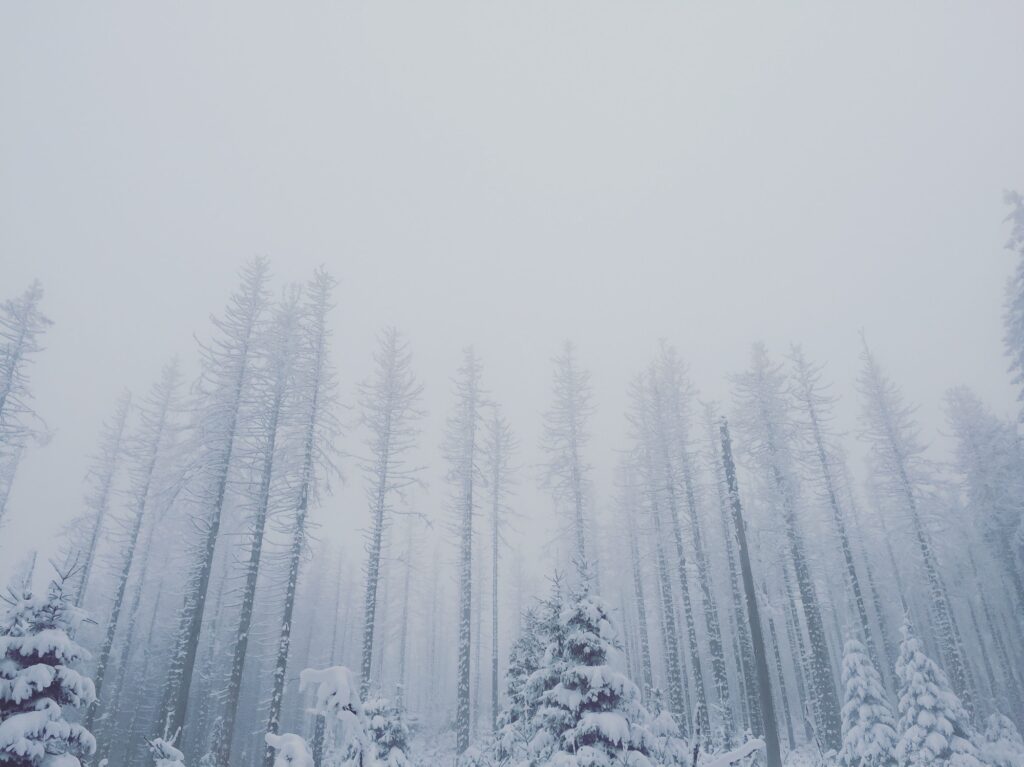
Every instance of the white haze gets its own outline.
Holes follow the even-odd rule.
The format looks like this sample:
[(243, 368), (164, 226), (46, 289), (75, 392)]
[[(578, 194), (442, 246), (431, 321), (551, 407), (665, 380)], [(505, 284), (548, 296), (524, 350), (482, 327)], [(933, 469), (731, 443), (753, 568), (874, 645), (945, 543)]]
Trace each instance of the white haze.
[[(940, 402), (947, 387), (966, 382), (1003, 416), (1015, 409), (1001, 346), (1000, 297), (1012, 260), (1004, 250), (1002, 189), (1023, 183), (1023, 5), (1013, 2), (921, 4), (782, 4), (612, 3), (591, 1), (490, 3), (6, 3), (0, 11), (0, 292), (10, 298), (37, 276), (46, 286), (45, 311), (55, 322), (31, 374), (37, 409), (55, 433), (49, 446), (33, 449), (20, 472), (0, 542), (0, 576), (20, 548), (44, 545), (80, 507), (88, 455), (122, 385), (142, 394), (172, 353), (193, 367), (196, 335), (209, 336), (208, 314), (221, 311), (244, 258), (268, 255), (278, 283), (304, 279), (321, 262), (340, 279), (333, 348), (346, 402), (369, 371), (375, 332), (394, 323), (410, 337), (430, 416), (420, 445), (432, 461), (418, 509), (438, 518), (443, 489), (437, 449), (462, 345), (477, 345), (490, 395), (503, 403), (523, 445), (519, 463), (537, 464), (540, 415), (549, 404), (551, 357), (563, 339), (573, 339), (592, 374), (598, 408), (590, 458), (596, 469), (598, 507), (608, 499), (607, 471), (623, 445), (626, 382), (650, 359), (660, 336), (677, 343), (705, 397), (730, 402), (727, 375), (745, 367), (751, 342), (761, 339), (778, 355), (799, 341), (837, 383), (844, 428), (853, 429), (859, 329), (920, 412), (938, 458), (946, 454)], [(325, 538), (350, 542), (367, 519), (358, 469), (347, 459), (348, 484), (319, 510)], [(523, 477), (520, 530), (545, 529), (552, 504)], [(342, 446), (358, 449), (358, 430)]]

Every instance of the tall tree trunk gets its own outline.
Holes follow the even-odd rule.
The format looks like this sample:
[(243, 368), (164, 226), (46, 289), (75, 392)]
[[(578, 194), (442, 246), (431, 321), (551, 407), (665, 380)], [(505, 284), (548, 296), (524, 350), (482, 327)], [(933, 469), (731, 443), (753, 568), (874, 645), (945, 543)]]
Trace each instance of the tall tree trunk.
[(666, 658), (670, 710), (680, 725), (680, 729), (684, 734), (688, 731), (687, 708), (682, 677), (683, 673), (675, 617), (675, 609), (668, 561), (664, 551), (661, 512), (659, 508), (657, 488), (651, 487), (649, 491), (650, 514), (653, 527), (653, 545), (655, 549), (657, 572), (661, 595), (662, 629)]
[[(500, 495), (495, 491), (492, 502), (491, 575), (491, 733), (497, 733), (500, 710), (499, 667), (499, 563), (500, 541)], [(499, 480), (500, 463), (496, 461), (492, 479), (497, 489)]]
[(641, 680), (643, 685), (642, 691), (645, 701), (650, 694), (654, 687), (651, 655), (647, 621), (647, 610), (638, 544), (634, 521), (631, 517), (626, 523), (628, 532), (635, 604), (637, 611), (637, 618), (639, 635)]
[(85, 728), (91, 729), (99, 709), (103, 684), (114, 643), (127, 587), (128, 579), (134, 563), (139, 536), (146, 516), (150, 493), (161, 452), (176, 384), (176, 370), (168, 368), (156, 391), (154, 421), (141, 457), (141, 472), (133, 499), (132, 510), (123, 556), (115, 584), (113, 601), (94, 676), (95, 702), (87, 711), (85, 718)]
[(118, 401), (113, 424), (101, 449), (104, 453), (104, 460), (97, 477), (96, 497), (92, 501), (92, 514), (91, 527), (88, 544), (82, 553), (81, 570), (75, 596), (75, 604), (78, 608), (83, 605), (94, 565), (104, 521), (109, 510), (110, 497), (122, 454), (124, 433), (131, 405), (131, 394), (126, 391)]
[(740, 685), (744, 693), (743, 698), (746, 726), (756, 733), (762, 732), (764, 727), (760, 717), (752, 645), (744, 597), (741, 589), (740, 576), (736, 560), (736, 539), (730, 515), (727, 486), (722, 463), (718, 458), (719, 450), (719, 438), (716, 433), (712, 406), (706, 406), (705, 413), (709, 444), (711, 448), (711, 464), (718, 501), (721, 526), (730, 582), (730, 591), (736, 635), (736, 660), (740, 674)]
[(265, 433), (259, 486), (254, 513), (251, 522), (251, 542), (248, 560), (245, 569), (245, 580), (227, 687), (223, 692), (225, 702), (222, 725), (217, 742), (213, 744), (215, 764), (219, 767), (229, 767), (231, 750), (247, 651), (252, 624), (265, 530), (269, 509), (279, 423), (284, 400), (289, 372), (281, 360), (282, 368), (277, 371), (273, 401), (270, 407)]
[(720, 427), (723, 466), (733, 514), (733, 525), (738, 546), (741, 571), (757, 675), (757, 683), (761, 718), (764, 724), (764, 735), (767, 757), (767, 767), (782, 767), (781, 752), (774, 705), (772, 696), (766, 649), (759, 612), (749, 552), (747, 548), (746, 534), (727, 422), (723, 418)]
[(788, 747), (791, 752), (795, 747), (794, 731), (785, 683), (784, 671), (775, 624), (770, 612), (768, 616), (769, 629), (774, 652), (776, 674), (779, 681), (779, 694), (786, 725)]

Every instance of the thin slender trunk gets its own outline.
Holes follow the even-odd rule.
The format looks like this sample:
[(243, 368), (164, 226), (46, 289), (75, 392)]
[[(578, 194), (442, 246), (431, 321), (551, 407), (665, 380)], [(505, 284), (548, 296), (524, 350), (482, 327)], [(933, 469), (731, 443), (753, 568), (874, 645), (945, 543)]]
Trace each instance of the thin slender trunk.
[(408, 641), (409, 615), (411, 596), (411, 580), (413, 565), (414, 544), (411, 523), (408, 528), (408, 534), (406, 550), (406, 559), (404, 571), (403, 596), (399, 649), (399, 679), (396, 697), (396, 705), (399, 710), (404, 710), (406, 697)]
[(372, 671), (378, 588), (381, 575), (381, 552), (382, 552), (390, 454), (391, 421), (391, 408), (387, 407), (384, 443), (377, 470), (377, 481), (374, 495), (373, 520), (367, 563), (367, 575), (364, 608), (363, 639), (361, 665), (360, 697), (365, 701), (370, 688)]
[(653, 543), (655, 550), (658, 576), (661, 593), (662, 619), (662, 629), (665, 648), (670, 709), (680, 726), (680, 730), (684, 735), (688, 730), (687, 711), (682, 680), (682, 667), (679, 650), (679, 642), (676, 630), (674, 600), (667, 559), (664, 551), (661, 515), (658, 505), (656, 492), (652, 492), (650, 502), (651, 507), (650, 512), (654, 529)]
[[(829, 748), (838, 749), (841, 744), (841, 725), (839, 717), (839, 707), (828, 644), (816, 590), (804, 552), (802, 536), (797, 529), (795, 503), (786, 481), (777, 463), (772, 461), (772, 472), (775, 483), (782, 499), (785, 528), (805, 621), (807, 626), (810, 644), (809, 660), (811, 689), (810, 696), (818, 728), (824, 742)], [(774, 452), (773, 443), (769, 441), (769, 449)]]
[(733, 524), (738, 546), (741, 571), (752, 641), (754, 659), (757, 670), (758, 692), (761, 716), (764, 724), (764, 735), (767, 758), (767, 767), (782, 767), (781, 752), (767, 661), (766, 648), (760, 618), (749, 552), (747, 548), (746, 533), (727, 423), (723, 418), (720, 427), (724, 471), (733, 514)]
[(213, 744), (215, 764), (221, 767), (228, 767), (229, 763), (245, 663), (255, 604), (256, 591), (270, 501), (270, 493), (273, 476), (278, 427), (285, 393), (286, 372), (282, 369), (278, 374), (273, 401), (266, 430), (264, 451), (256, 506), (251, 523), (252, 537), (248, 561), (246, 565), (244, 588), (227, 687), (224, 692), (225, 705), (219, 741)]
[[(736, 541), (730, 517), (725, 478), (721, 462), (712, 454), (712, 466), (719, 505), (720, 519), (730, 581), (730, 589), (735, 630), (736, 660), (740, 677), (740, 686), (743, 691), (744, 717), (747, 727), (756, 733), (763, 731), (763, 724), (760, 717), (757, 696), (757, 688), (749, 626), (745, 609), (745, 600), (742, 593), (735, 549)], [(706, 413), (710, 444), (716, 454), (717, 442), (712, 412), (709, 407)]]
[(794, 730), (786, 690), (784, 672), (777, 634), (773, 618), (769, 614), (768, 619), (771, 641), (773, 646), (776, 672), (779, 682), (779, 691), (786, 727), (788, 747), (791, 752), (795, 747)]
[(819, 417), (811, 392), (802, 398), (811, 427), (817, 459), (834, 524), (839, 539), (844, 562), (847, 585), (853, 596), (854, 602), (861, 625), (861, 632), (871, 661), (875, 668), (884, 668), (876, 647), (866, 606), (856, 568), (850, 539), (846, 529), (845, 516), (839, 504), (832, 471), (819, 421)]
[(640, 643), (640, 660), (642, 688), (642, 693), (645, 699), (649, 696), (654, 687), (650, 646), (647, 623), (647, 612), (643, 581), (636, 531), (632, 520), (628, 520), (627, 524), (634, 592), (634, 597), (638, 615), (637, 619)]
[(501, 464), (495, 460), (493, 481), (495, 489), (492, 508), (491, 575), (491, 728), (493, 733), (497, 733), (500, 710), (499, 669), (499, 605), (498, 601), (499, 591), (500, 515), (500, 496), (497, 491)]
[[(314, 476), (316, 449), (316, 432), (320, 411), (321, 386), (325, 349), (325, 331), (321, 328), (316, 344), (318, 354), (303, 448), (304, 452), (299, 493), (293, 523), (283, 613), (273, 674), (273, 683), (266, 732), (278, 735), (291, 639), (294, 607), (302, 555), (306, 541), (306, 527)], [(267, 745), (263, 761), (264, 767), (273, 767), (275, 751)]]
[(121, 458), (123, 438), (131, 403), (131, 395), (126, 391), (117, 408), (114, 427), (110, 435), (110, 444), (103, 446), (109, 450), (108, 461), (103, 467), (99, 482), (98, 492), (94, 504), (95, 517), (93, 521), (88, 544), (85, 549), (79, 579), (79, 584), (75, 597), (75, 604), (78, 608), (83, 605), (94, 565), (104, 521), (108, 512), (110, 497)]
[(469, 747), (471, 719), (470, 702), (470, 660), (472, 625), (472, 537), (473, 483), (470, 474), (472, 470), (471, 464), (465, 468), (466, 475), (463, 481), (463, 501), (460, 538), (459, 623), (457, 676), (456, 680), (457, 698), (457, 709), (456, 713), (457, 725), (457, 753), (462, 753)]
[(87, 711), (85, 718), (86, 729), (91, 729), (98, 711), (102, 688), (117, 630), (128, 581), (134, 560), (139, 536), (143, 523), (153, 480), (167, 423), (173, 390), (169, 385), (164, 391), (158, 406), (156, 424), (148, 445), (141, 482), (134, 500), (132, 516), (123, 558), (114, 589), (114, 597), (106, 632), (102, 643), (94, 676), (95, 702)]

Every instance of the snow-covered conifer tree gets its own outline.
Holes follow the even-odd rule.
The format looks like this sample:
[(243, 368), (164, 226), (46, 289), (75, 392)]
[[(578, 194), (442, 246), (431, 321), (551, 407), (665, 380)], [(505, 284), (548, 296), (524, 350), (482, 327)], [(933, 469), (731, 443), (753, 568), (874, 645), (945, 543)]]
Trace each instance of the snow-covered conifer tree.
[(95, 696), (93, 682), (76, 668), (90, 656), (73, 638), (81, 616), (73, 604), (72, 584), (78, 574), (72, 569), (57, 570), (57, 576), (50, 584), (45, 597), (34, 597), (28, 577), (11, 585), (2, 600), (8, 605), (0, 621), (0, 763), (14, 767), (78, 767), (81, 758), (95, 752), (95, 739), (85, 726), (67, 719), (65, 708), (79, 708), (90, 704)]
[(589, 593), (588, 583), (584, 582), (562, 610), (559, 620), (564, 637), (559, 658), (545, 658), (546, 662), (554, 661), (563, 667), (556, 684), (543, 693), (537, 716), (541, 725), (553, 738), (552, 763), (566, 766), (607, 767), (636, 764), (636, 756), (647, 756), (651, 743), (651, 734), (647, 728), (649, 714), (641, 704), (639, 691), (634, 683), (610, 665), (610, 654), (618, 645), (609, 610), (602, 599)]
[(539, 669), (546, 647), (541, 631), (541, 620), (538, 607), (530, 607), (522, 614), (520, 634), (510, 649), (508, 666), (505, 677), (507, 705), (499, 718), (500, 735), (498, 741), (499, 758), (509, 759), (523, 751), (530, 736), (530, 723), (539, 701), (532, 697), (528, 686), (531, 676)]
[(880, 677), (863, 645), (854, 638), (845, 643), (842, 671), (844, 698), (842, 713), (842, 730), (843, 742), (837, 758), (841, 767), (896, 767), (895, 749), (897, 738), (895, 717)]
[(364, 703), (363, 709), (368, 734), (373, 744), (377, 758), (383, 767), (407, 767), (411, 766), (409, 741), (409, 729), (402, 712), (386, 698), (372, 698)]
[(900, 682), (898, 711), (899, 717), (898, 727), (899, 737), (895, 752), (900, 767), (983, 767), (972, 739), (968, 715), (959, 698), (951, 688), (945, 673), (926, 655), (920, 641), (908, 622), (902, 629), (903, 637), (896, 669)]
[(987, 718), (983, 741), (980, 746), (980, 755), (984, 763), (990, 767), (1024, 767), (1024, 740), (1012, 720), (1001, 714), (992, 714)]

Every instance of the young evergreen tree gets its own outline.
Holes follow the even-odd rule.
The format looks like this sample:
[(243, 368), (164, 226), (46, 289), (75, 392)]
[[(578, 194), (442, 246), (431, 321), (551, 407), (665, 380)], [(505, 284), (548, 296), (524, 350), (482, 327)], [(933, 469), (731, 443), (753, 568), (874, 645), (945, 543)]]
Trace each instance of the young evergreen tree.
[(549, 733), (553, 744), (552, 763), (569, 767), (612, 767), (635, 764), (638, 756), (647, 757), (653, 738), (647, 727), (650, 718), (640, 701), (639, 691), (634, 683), (610, 665), (610, 654), (618, 647), (610, 611), (602, 599), (589, 593), (589, 585), (584, 581), (558, 617), (563, 639), (558, 656), (549, 650), (545, 657), (545, 664), (560, 667), (557, 683), (543, 693), (537, 716), (541, 727)]
[(29, 576), (12, 584), (2, 599), (8, 606), (0, 620), (0, 764), (16, 767), (78, 767), (81, 757), (87, 757), (95, 751), (95, 739), (85, 726), (68, 720), (66, 709), (87, 706), (95, 699), (93, 682), (76, 668), (90, 656), (73, 638), (81, 616), (74, 604), (73, 586), (77, 573), (70, 568), (58, 571), (43, 598), (32, 595)]
[(541, 633), (541, 619), (538, 608), (530, 607), (523, 614), (521, 620), (521, 633), (510, 649), (508, 668), (506, 674), (506, 690), (507, 706), (500, 716), (501, 735), (500, 746), (506, 756), (512, 754), (516, 744), (527, 741), (527, 727), (535, 711), (536, 702), (529, 694), (528, 686), (531, 676), (539, 669), (546, 648), (544, 638)]
[(898, 729), (900, 733), (895, 752), (899, 767), (982, 767), (971, 734), (968, 715), (959, 698), (951, 688), (945, 674), (926, 654), (908, 622), (902, 629), (902, 642), (896, 668), (900, 683), (898, 712), (899, 716)]
[(838, 760), (840, 767), (896, 767), (895, 749), (897, 738), (895, 717), (880, 677), (863, 645), (854, 638), (845, 643), (842, 671), (844, 698), (842, 713), (842, 746), (839, 752)]
[(984, 763), (990, 767), (1024, 767), (1024, 740), (1012, 720), (1001, 714), (992, 714), (987, 718), (983, 741), (980, 746), (980, 755)]
[(363, 704), (363, 709), (366, 720), (367, 732), (373, 744), (377, 759), (383, 767), (410, 767), (412, 763), (410, 759), (409, 729), (402, 711), (385, 698), (373, 698)]

